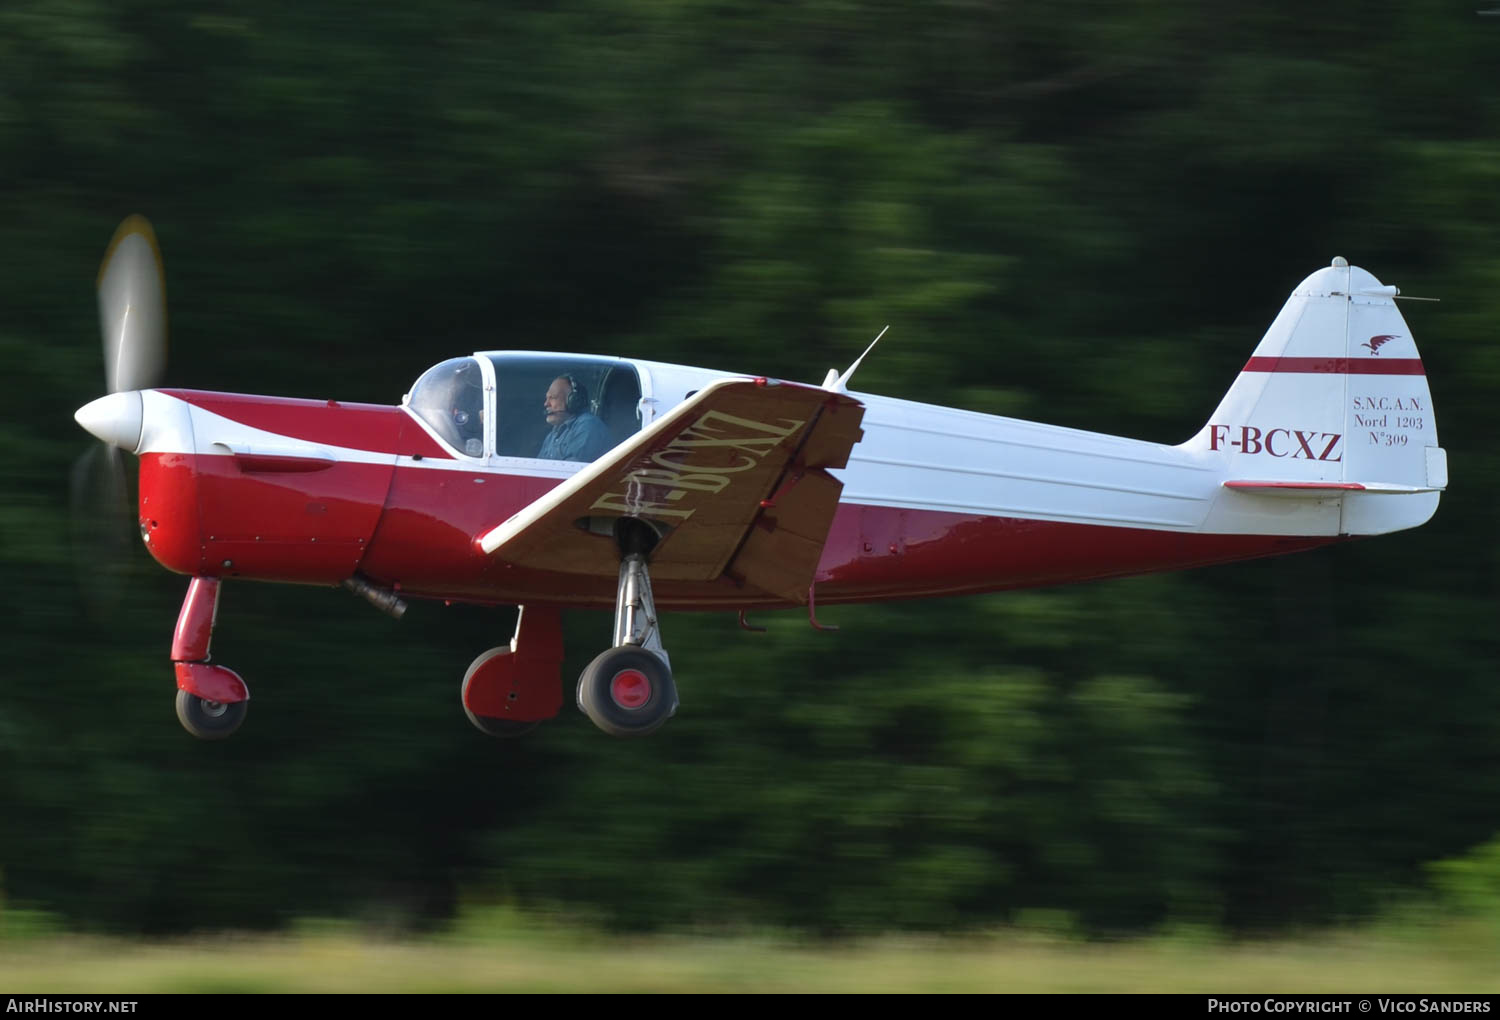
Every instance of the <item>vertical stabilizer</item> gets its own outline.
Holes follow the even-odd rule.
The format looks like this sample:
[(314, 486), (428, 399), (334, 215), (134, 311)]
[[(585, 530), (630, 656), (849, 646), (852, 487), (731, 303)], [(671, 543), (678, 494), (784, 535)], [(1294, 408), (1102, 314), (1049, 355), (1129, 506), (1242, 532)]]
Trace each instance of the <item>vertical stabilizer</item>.
[[(1395, 304), (1397, 289), (1339, 258), (1298, 285), (1207, 424), (1183, 447), (1216, 455), (1224, 460), (1224, 485), (1233, 492), (1216, 507), (1220, 525), (1246, 531), (1273, 517), (1303, 533), (1372, 534), (1416, 526), (1431, 517), (1446, 481), (1446, 458), (1438, 443), (1430, 390), (1411, 330)], [(1304, 507), (1267, 506), (1266, 497), (1299, 498)]]

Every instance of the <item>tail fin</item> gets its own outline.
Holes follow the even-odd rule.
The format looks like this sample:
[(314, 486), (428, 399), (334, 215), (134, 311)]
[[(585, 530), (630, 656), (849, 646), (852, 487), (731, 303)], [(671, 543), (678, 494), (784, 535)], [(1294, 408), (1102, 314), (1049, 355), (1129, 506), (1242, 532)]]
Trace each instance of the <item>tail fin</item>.
[[(1277, 517), (1300, 533), (1375, 534), (1417, 526), (1431, 517), (1447, 480), (1446, 455), (1438, 443), (1430, 391), (1411, 331), (1394, 302), (1398, 290), (1340, 258), (1299, 284), (1207, 424), (1183, 448), (1214, 454), (1224, 460), (1224, 485), (1238, 497), (1219, 501), (1218, 525), (1246, 531)], [(1300, 510), (1266, 505), (1265, 496), (1295, 497), (1309, 505)]]

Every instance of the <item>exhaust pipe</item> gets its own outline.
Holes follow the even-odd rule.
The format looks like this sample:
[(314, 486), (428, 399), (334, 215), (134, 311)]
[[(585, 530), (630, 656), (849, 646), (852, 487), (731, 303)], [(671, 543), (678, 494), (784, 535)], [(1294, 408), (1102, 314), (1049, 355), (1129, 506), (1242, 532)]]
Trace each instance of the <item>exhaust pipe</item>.
[(381, 611), (399, 620), (407, 609), (407, 603), (392, 590), (377, 587), (359, 575), (354, 575), (345, 580), (341, 586), (364, 598)]

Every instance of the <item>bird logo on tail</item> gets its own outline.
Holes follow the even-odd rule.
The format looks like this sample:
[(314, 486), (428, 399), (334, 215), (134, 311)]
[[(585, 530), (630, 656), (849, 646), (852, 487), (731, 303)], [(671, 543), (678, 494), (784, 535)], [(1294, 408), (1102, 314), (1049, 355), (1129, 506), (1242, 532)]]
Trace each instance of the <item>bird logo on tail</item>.
[(1389, 341), (1397, 339), (1399, 335), (1393, 335), (1387, 334), (1371, 336), (1369, 342), (1359, 345), (1368, 348), (1373, 356), (1378, 356), (1380, 348)]

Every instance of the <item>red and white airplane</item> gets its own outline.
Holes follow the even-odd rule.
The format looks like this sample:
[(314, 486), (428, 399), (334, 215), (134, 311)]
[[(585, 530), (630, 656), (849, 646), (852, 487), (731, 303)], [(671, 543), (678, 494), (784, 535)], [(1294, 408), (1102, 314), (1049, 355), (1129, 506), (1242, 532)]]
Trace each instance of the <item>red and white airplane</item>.
[[(161, 259), (149, 224), (135, 216), (121, 224), (100, 271), (99, 290), (110, 393), (77, 411), (78, 423), (112, 447), (139, 455), (139, 531), (160, 564), (191, 578), (172, 644), (179, 719), (196, 737), (227, 737), (244, 719), (249, 690), (237, 673), (208, 661), (220, 580), (234, 578), (348, 587), (398, 616), (408, 597), (523, 606), (512, 640), (473, 661), (461, 685), (464, 711), (484, 733), (511, 736), (557, 714), (562, 704), (562, 608), (615, 609), (613, 641), (580, 675), (577, 704), (606, 732), (627, 737), (655, 731), (679, 705), (658, 619), (663, 611), (805, 607), (816, 605), (986, 592), (1191, 567), (1298, 550), (1418, 526), (1432, 517), (1448, 476), (1423, 367), (1392, 288), (1340, 258), (1300, 282), (1210, 419), (1184, 444), (1169, 446), (847, 391), (848, 371), (815, 386), (626, 358), (495, 351), (445, 361), (425, 372), (397, 407), (154, 388), (165, 360)], [(553, 428), (596, 437), (603, 452), (589, 462), (538, 457)]]

